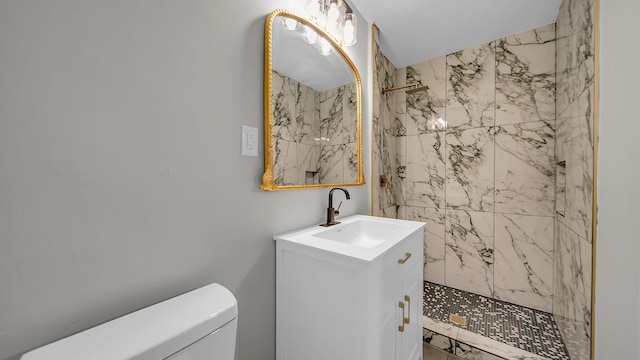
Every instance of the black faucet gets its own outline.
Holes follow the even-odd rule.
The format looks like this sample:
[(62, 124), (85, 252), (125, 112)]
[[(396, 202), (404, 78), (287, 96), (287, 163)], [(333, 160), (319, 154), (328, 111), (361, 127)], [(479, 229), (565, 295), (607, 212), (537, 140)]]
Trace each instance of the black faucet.
[(346, 189), (342, 188), (332, 188), (329, 193), (329, 202), (327, 210), (327, 222), (319, 225), (326, 227), (334, 225), (341, 223), (336, 221), (334, 216), (339, 214), (339, 209), (342, 203), (340, 203), (337, 209), (333, 209), (333, 192), (336, 190), (340, 190), (344, 192), (348, 201), (350, 198), (350, 194)]

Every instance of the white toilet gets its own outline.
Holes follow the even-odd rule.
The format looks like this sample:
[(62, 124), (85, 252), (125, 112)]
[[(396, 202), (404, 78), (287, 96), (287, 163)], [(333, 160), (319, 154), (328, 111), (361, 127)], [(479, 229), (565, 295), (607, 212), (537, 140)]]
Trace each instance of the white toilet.
[(218, 284), (214, 283), (129, 314), (24, 354), (20, 360), (158, 360), (162, 359), (177, 360), (234, 360), (237, 325), (237, 301), (230, 291)]

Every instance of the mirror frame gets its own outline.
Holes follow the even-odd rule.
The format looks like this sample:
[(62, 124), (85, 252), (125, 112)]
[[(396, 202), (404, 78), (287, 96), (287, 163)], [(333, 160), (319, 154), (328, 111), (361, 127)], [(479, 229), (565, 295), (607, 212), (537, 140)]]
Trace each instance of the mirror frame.
[[(260, 189), (265, 191), (322, 188), (327, 188), (347, 186), (357, 186), (365, 184), (363, 168), (362, 123), (362, 82), (357, 68), (341, 46), (325, 31), (305, 18), (283, 9), (276, 9), (268, 15), (265, 22), (264, 47), (264, 170)], [(342, 183), (302, 185), (277, 185), (274, 180), (273, 173), (272, 115), (272, 44), (272, 31), (274, 19), (278, 16), (282, 16), (294, 19), (304, 25), (311, 27), (321, 36), (327, 39), (337, 54), (343, 58), (353, 73), (356, 85), (356, 125), (357, 147), (357, 179), (355, 183)]]

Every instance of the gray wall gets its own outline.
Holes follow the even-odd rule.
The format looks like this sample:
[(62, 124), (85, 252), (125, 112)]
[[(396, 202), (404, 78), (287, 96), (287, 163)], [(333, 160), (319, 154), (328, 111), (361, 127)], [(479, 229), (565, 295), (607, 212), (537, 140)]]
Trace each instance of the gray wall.
[(600, 139), (598, 179), (598, 215), (595, 325), (596, 359), (640, 359), (640, 310), (639, 306), (640, 276), (640, 244), (638, 232), (638, 204), (640, 200), (640, 172), (638, 157), (640, 153), (638, 103), (640, 75), (637, 70), (640, 48), (633, 41), (634, 34), (640, 33), (640, 25), (637, 20), (637, 15), (640, 11), (640, 2), (633, 0), (600, 0), (600, 98), (599, 119)]
[[(328, 190), (310, 190), (269, 193), (258, 190), (263, 168), (262, 157), (240, 156), (241, 123), (258, 127), (262, 135), (263, 61), (263, 27), (266, 14), (278, 6), (300, 11), (298, 1), (131, 0), (2, 0), (0, 10), (0, 360), (17, 359), (23, 352), (213, 281), (225, 285), (237, 296), (239, 304), (238, 359), (273, 359), (275, 355), (275, 271), (273, 234), (323, 221)], [(368, 89), (369, 26), (361, 20), (357, 47), (349, 49)], [(369, 213), (369, 186), (349, 188), (353, 199), (342, 204), (343, 214)], [(368, 137), (365, 137), (365, 164), (369, 163)], [(363, 119), (370, 118), (367, 103)]]

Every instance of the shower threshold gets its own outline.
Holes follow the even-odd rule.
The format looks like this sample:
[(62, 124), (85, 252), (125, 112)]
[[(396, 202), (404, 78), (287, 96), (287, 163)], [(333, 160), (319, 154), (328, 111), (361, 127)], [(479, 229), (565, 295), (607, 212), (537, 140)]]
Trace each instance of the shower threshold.
[(551, 314), (460, 290), (425, 281), (424, 290), (423, 338), (425, 343), (465, 359), (492, 360), (506, 359), (521, 360), (571, 360), (557, 326)]

